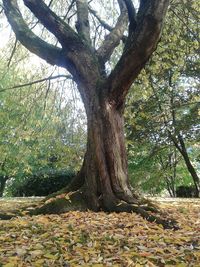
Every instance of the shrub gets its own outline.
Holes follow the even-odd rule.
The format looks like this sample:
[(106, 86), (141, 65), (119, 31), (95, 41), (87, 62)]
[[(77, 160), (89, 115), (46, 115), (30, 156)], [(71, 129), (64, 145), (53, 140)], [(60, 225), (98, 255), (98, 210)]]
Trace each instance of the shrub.
[(69, 183), (75, 175), (75, 172), (71, 170), (55, 170), (52, 169), (48, 170), (42, 171), (32, 174), (34, 175), (29, 176), (28, 175), (22, 183), (13, 184), (11, 187), (11, 195), (15, 197), (30, 196), (45, 196), (61, 189)]
[(196, 191), (194, 186), (179, 186), (178, 188), (177, 186), (176, 192), (176, 196), (178, 197), (182, 197), (189, 198), (196, 197)]

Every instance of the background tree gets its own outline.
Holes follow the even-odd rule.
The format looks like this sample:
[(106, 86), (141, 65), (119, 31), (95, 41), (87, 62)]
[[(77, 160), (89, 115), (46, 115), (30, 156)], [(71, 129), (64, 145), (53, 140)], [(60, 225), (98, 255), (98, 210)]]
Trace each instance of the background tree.
[[(185, 1), (183, 2), (175, 1), (171, 3), (164, 29), (164, 34), (156, 52), (137, 81), (135, 87), (139, 88), (129, 95), (128, 102), (127, 117), (127, 129), (130, 141), (134, 138), (138, 140), (146, 139), (146, 142), (151, 143), (154, 154), (158, 153), (159, 159), (164, 147), (170, 149), (173, 144), (180, 154), (191, 176), (196, 189), (196, 196), (199, 196), (199, 179), (198, 172), (195, 168), (195, 156), (191, 161), (189, 150), (193, 150), (195, 145), (199, 139), (199, 77), (198, 78), (199, 69), (198, 65), (199, 59), (199, 51), (198, 38), (199, 34), (198, 19), (198, 15), (199, 5), (194, 1)], [(140, 92), (145, 87), (145, 93), (141, 97)], [(170, 167), (165, 159), (162, 165)], [(162, 56), (162, 63), (158, 60)], [(177, 184), (181, 183), (180, 178)]]

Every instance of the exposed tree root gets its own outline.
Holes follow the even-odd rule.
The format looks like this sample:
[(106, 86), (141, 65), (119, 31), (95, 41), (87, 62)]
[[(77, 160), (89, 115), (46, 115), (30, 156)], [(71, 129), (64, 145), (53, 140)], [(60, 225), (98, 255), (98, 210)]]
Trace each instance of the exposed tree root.
[(117, 205), (113, 211), (118, 212), (134, 212), (137, 214), (138, 214), (148, 221), (150, 222), (154, 222), (158, 224), (163, 226), (164, 229), (171, 229), (178, 230), (179, 228), (179, 227), (176, 221), (173, 219), (165, 218), (167, 219), (161, 218), (165, 216), (164, 213), (160, 212), (161, 211), (155, 210), (153, 209), (154, 213), (156, 211), (156, 213), (160, 213), (160, 216), (163, 216), (161, 217), (159, 217), (151, 213), (147, 212), (147, 210), (153, 211), (151, 207), (144, 206), (146, 207), (141, 206), (133, 205), (125, 203), (119, 203), (121, 204)]
[[(0, 214), (0, 219), (4, 220), (8, 220), (12, 218), (17, 216), (21, 216), (25, 214), (30, 216), (42, 214), (59, 214), (74, 210), (83, 211), (88, 210), (88, 206), (85, 200), (84, 195), (80, 189), (74, 192), (64, 193), (70, 189), (65, 187), (64, 189), (56, 193), (51, 195), (51, 197), (41, 201), (39, 205), (35, 207), (32, 206), (27, 208), (27, 207), (23, 210), (18, 212), (16, 211), (11, 214)], [(102, 205), (103, 208), (98, 210), (104, 210), (107, 212), (127, 212), (129, 213), (134, 212), (138, 214), (148, 221), (158, 223), (156, 224), (162, 225), (164, 229), (172, 229), (176, 230), (179, 229), (176, 221), (172, 219), (167, 218), (167, 215), (162, 212), (155, 204), (150, 201), (143, 199), (138, 199), (136, 204), (131, 204), (124, 201), (118, 201), (118, 200), (111, 205), (106, 207), (107, 206)]]
[(46, 197), (44, 201), (48, 201), (47, 200), (55, 197), (62, 194), (76, 191), (80, 189), (83, 185), (85, 180), (84, 178), (83, 171), (83, 166), (82, 169), (78, 173), (67, 186), (58, 191), (51, 194), (47, 196)]
[[(88, 206), (85, 200), (84, 195), (80, 190), (73, 192), (67, 193), (63, 193), (63, 189), (61, 195), (54, 194), (56, 195), (52, 198), (48, 199), (43, 202), (39, 206), (32, 210), (28, 211), (28, 215), (51, 214), (59, 214), (74, 210), (84, 211), (88, 210)], [(179, 229), (176, 221), (172, 219), (167, 218), (167, 215), (160, 211), (158, 207), (150, 201), (142, 199), (142, 200), (137, 202), (143, 204), (130, 204), (123, 201), (119, 202), (115, 205), (113, 205), (109, 208), (103, 207), (105, 208), (98, 210), (104, 210), (107, 212), (127, 212), (129, 213), (134, 212), (138, 214), (148, 221), (150, 222), (154, 222), (163, 226), (164, 229), (172, 229), (176, 230)], [(148, 205), (146, 204), (148, 201)]]
[(74, 211), (72, 210), (86, 211), (88, 208), (86, 202), (85, 202), (81, 192), (80, 191), (77, 191), (66, 194), (62, 193), (62, 194), (47, 200), (39, 206), (29, 212), (30, 215), (49, 214), (60, 214), (65, 212)]

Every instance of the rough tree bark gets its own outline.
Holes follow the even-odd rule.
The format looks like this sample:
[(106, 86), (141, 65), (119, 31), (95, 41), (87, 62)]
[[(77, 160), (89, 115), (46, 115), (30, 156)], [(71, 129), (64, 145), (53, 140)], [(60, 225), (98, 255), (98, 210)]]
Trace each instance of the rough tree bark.
[[(3, 0), (5, 13), (18, 40), (28, 49), (51, 64), (64, 67), (70, 72), (76, 82), (86, 110), (88, 125), (87, 149), (83, 165), (78, 175), (68, 188), (63, 191), (77, 190), (78, 194), (83, 195), (86, 206), (95, 211), (101, 210), (112, 211), (136, 211), (149, 220), (159, 222), (170, 228), (170, 223), (147, 213), (144, 208), (135, 205), (138, 201), (136, 196), (133, 192), (128, 179), (126, 151), (125, 147), (123, 125), (123, 114), (125, 99), (131, 85), (155, 49), (159, 40), (164, 18), (169, 4), (169, 0), (141, 0), (139, 10), (137, 14), (131, 0), (118, 0), (120, 14), (114, 27), (102, 42), (101, 46), (97, 48), (91, 46), (90, 26), (88, 17), (89, 7), (88, 0), (76, 0), (77, 17), (76, 32), (68, 24), (59, 17), (41, 0), (24, 0), (24, 3), (43, 25), (48, 30), (55, 36), (60, 44), (61, 48), (48, 44), (33, 33), (24, 21), (16, 0)], [(109, 75), (106, 74), (105, 65), (123, 37), (126, 30), (128, 30), (128, 34), (122, 55), (115, 67)]]

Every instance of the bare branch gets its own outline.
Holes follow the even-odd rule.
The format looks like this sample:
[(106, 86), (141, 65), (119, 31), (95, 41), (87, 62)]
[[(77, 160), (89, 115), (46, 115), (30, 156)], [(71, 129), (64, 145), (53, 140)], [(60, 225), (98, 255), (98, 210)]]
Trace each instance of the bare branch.
[(8, 61), (7, 67), (8, 66), (9, 67), (11, 63), (11, 62), (16, 50), (18, 41), (17, 40), (16, 38), (14, 44), (9, 60)]
[(92, 15), (98, 20), (102, 27), (104, 27), (106, 30), (111, 31), (113, 30), (113, 27), (112, 27), (108, 24), (102, 19), (100, 17), (97, 13), (97, 11), (93, 9), (90, 7), (89, 6), (89, 10)]
[[(105, 29), (111, 32), (114, 28), (112, 27), (108, 24), (102, 19), (100, 17), (97, 13), (97, 11), (95, 10), (90, 7), (89, 6), (89, 11), (97, 20), (100, 24), (100, 26), (101, 26)], [(122, 36), (122, 41), (125, 43), (127, 39), (127, 36), (125, 35)]]
[(76, 0), (72, 0), (72, 1), (69, 6), (66, 14), (64, 17), (64, 21), (66, 17), (67, 18), (68, 15), (74, 5), (74, 4)]
[(158, 104), (158, 107), (162, 115), (162, 119), (165, 126), (167, 130), (168, 135), (171, 140), (175, 146), (179, 151), (182, 154), (183, 153), (182, 150), (181, 146), (180, 146), (178, 141), (174, 134), (171, 131), (168, 125), (167, 118), (167, 117), (164, 111), (163, 110), (162, 106), (160, 102), (160, 100), (154, 86), (154, 83), (151, 75), (150, 74), (150, 79), (151, 87)]
[(128, 24), (128, 20), (127, 9), (123, 1), (124, 0), (118, 0), (119, 5), (121, 13), (114, 28), (113, 29), (106, 37), (103, 43), (97, 52), (99, 57), (104, 63), (108, 61), (114, 50), (119, 44), (119, 43), (123, 36), (124, 32), (126, 29)]
[(47, 89), (45, 95), (44, 107), (43, 110), (46, 110), (47, 102), (47, 97), (51, 87), (51, 80), (48, 80), (48, 84)]
[[(90, 7), (89, 6), (89, 11), (97, 20), (100, 24), (100, 26), (101, 26), (105, 29), (111, 32), (114, 28), (112, 27), (108, 24), (102, 19), (100, 17), (95, 10), (94, 10)], [(125, 43), (127, 39), (127, 36), (125, 35), (123, 35), (121, 41), (122, 39), (123, 43)]]
[(61, 78), (72, 79), (72, 76), (68, 75), (57, 75), (55, 76), (50, 76), (46, 78), (41, 79), (27, 83), (23, 84), (16, 85), (11, 87), (5, 88), (0, 90), (0, 92), (5, 92), (3, 91), (11, 90), (15, 89), (29, 86), (39, 83), (52, 80), (55, 79)]

